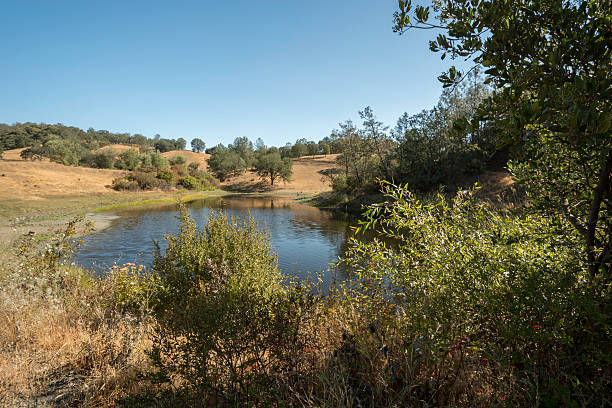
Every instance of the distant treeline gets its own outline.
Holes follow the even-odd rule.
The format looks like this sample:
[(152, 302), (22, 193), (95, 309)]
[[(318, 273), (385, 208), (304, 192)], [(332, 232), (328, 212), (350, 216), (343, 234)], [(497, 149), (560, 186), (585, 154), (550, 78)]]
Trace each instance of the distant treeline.
[(0, 124), (0, 153), (6, 150), (21, 148), (28, 148), (22, 152), (22, 157), (32, 159), (46, 157), (54, 161), (69, 165), (84, 165), (94, 167), (99, 167), (93, 159), (94, 152), (103, 147), (114, 144), (131, 145), (144, 152), (155, 150), (161, 152), (185, 149), (186, 143), (184, 138), (172, 139), (164, 139), (156, 135), (153, 139), (140, 134), (115, 133), (104, 130), (95, 130), (91, 127), (86, 131), (73, 126), (66, 126), (62, 124), (39, 124), (27, 122), (12, 125)]

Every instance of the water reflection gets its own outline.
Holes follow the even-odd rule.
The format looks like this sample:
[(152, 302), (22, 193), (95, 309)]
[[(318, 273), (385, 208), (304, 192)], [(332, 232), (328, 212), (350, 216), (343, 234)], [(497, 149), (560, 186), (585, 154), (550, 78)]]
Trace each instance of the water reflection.
[[(278, 253), (279, 266), (283, 273), (294, 275), (301, 279), (316, 279), (315, 274), (320, 273), (326, 287), (335, 274), (328, 270), (330, 263), (335, 262), (343, 250), (347, 240), (351, 233), (347, 219), (335, 213), (300, 204), (288, 198), (265, 197), (226, 196), (219, 198), (212, 198), (195, 201), (188, 205), (189, 212), (198, 225), (204, 225), (211, 211), (220, 210), (225, 212), (228, 216), (246, 220), (250, 214), (262, 227), (266, 227), (270, 235), (272, 248)], [(114, 212), (119, 218), (113, 221), (110, 227), (98, 233), (92, 234), (84, 238), (85, 245), (75, 256), (77, 264), (102, 273), (115, 263), (136, 262), (148, 265), (152, 262), (153, 242), (158, 241), (164, 247), (164, 235), (174, 233), (178, 230), (177, 208), (174, 204), (169, 206), (150, 208), (133, 208)], [(343, 280), (347, 278), (347, 273), (341, 270), (335, 272), (337, 278)]]

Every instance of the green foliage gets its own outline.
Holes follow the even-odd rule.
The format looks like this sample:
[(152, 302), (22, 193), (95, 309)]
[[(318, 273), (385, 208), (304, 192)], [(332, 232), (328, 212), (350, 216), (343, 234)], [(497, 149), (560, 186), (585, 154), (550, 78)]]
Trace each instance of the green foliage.
[(163, 169), (169, 167), (169, 164), (167, 160), (158, 152), (153, 152), (148, 155), (152, 167), (159, 170), (159, 169)]
[(208, 162), (210, 169), (217, 178), (222, 181), (244, 171), (247, 167), (246, 161), (237, 153), (228, 150), (222, 146), (218, 146), (211, 155)]
[(178, 150), (185, 150), (186, 144), (186, 140), (183, 138), (177, 138), (175, 142), (175, 149)]
[(180, 155), (178, 155), (171, 157), (169, 160), (170, 165), (181, 165), (186, 163), (186, 159), (185, 157)]
[(117, 153), (112, 150), (104, 149), (106, 150), (101, 150), (97, 152), (93, 153), (90, 160), (92, 161), (94, 167), (104, 169), (110, 169), (114, 168), (116, 160)]
[(272, 186), (277, 179), (281, 179), (285, 181), (289, 181), (292, 174), (292, 160), (289, 158), (281, 158), (280, 152), (276, 152), (264, 153), (260, 154), (255, 165), (258, 175), (262, 178), (269, 178)]
[(336, 159), (347, 178), (352, 177), (357, 180), (356, 185), (362, 188), (372, 184), (376, 178), (380, 176), (380, 164), (379, 159), (373, 152), (374, 148), (370, 140), (363, 137), (362, 133), (355, 126), (351, 120), (340, 123), (340, 129), (332, 131), (332, 138), (336, 141), (342, 152)]
[[(494, 120), (508, 142), (524, 148), (516, 158), (518, 175), (537, 198), (539, 208), (549, 212), (561, 212), (582, 237), (592, 279), (603, 269), (612, 280), (612, 241), (610, 200), (612, 189), (609, 176), (612, 171), (612, 112), (609, 105), (612, 98), (612, 64), (610, 26), (610, 3), (606, 1), (569, 2), (561, 0), (508, 2), (499, 0), (472, 2), (456, 2), (448, 0), (436, 3), (434, 7), (439, 24), (429, 23), (429, 8), (417, 7), (414, 22), (410, 18), (411, 2), (400, 2), (400, 10), (395, 13), (395, 30), (401, 33), (408, 28), (443, 28), (443, 33), (429, 43), (432, 51), (470, 59), (476, 67), (485, 67), (486, 81), (495, 85), (497, 91), (481, 108), (478, 116), (483, 119)], [(445, 87), (456, 85), (465, 76), (453, 66), (439, 77)], [(476, 120), (467, 127), (478, 128), (480, 120)], [(578, 171), (573, 167), (577, 163), (582, 168)], [(535, 173), (544, 178), (533, 178)]]
[(398, 121), (392, 132), (398, 143), (394, 158), (397, 162), (397, 176), (403, 182), (408, 183), (411, 189), (419, 191), (430, 191), (441, 185), (454, 185), (463, 180), (467, 175), (480, 173), (495, 155), (503, 151), (504, 146), (499, 143), (490, 123), (483, 124), (477, 129), (469, 129), (461, 124), (472, 120), (479, 105), (490, 93), (476, 74), (471, 74), (469, 80), (454, 89), (444, 91), (436, 107), (411, 116), (404, 114)]
[(118, 178), (114, 178), (112, 181), (111, 187), (115, 190), (119, 191), (123, 190), (134, 191), (141, 189), (139, 185), (136, 181), (130, 180), (124, 177), (120, 177)]
[(143, 190), (148, 190), (156, 188), (163, 188), (168, 186), (167, 182), (161, 179), (157, 178), (155, 173), (147, 172), (132, 172), (126, 176), (126, 179), (130, 181), (136, 182), (139, 188)]
[(83, 159), (86, 152), (98, 150), (101, 147), (111, 144), (134, 144), (139, 146), (144, 149), (150, 146), (151, 140), (142, 135), (137, 134), (131, 135), (127, 134), (113, 133), (103, 130), (99, 130), (89, 129), (85, 131), (75, 127), (71, 127), (60, 124), (51, 125), (47, 124), (23, 123), (19, 123), (12, 125), (0, 125), (0, 145), (2, 145), (7, 149), (12, 149), (26, 147), (30, 147), (34, 148), (45, 144), (49, 140), (55, 138), (67, 141), (77, 147), (73, 149), (77, 154), (79, 159)]
[[(275, 253), (271, 252), (268, 234), (259, 230), (252, 219), (244, 223), (227, 219), (223, 214), (212, 214), (201, 233), (190, 218), (186, 208), (182, 207), (180, 230), (178, 234), (166, 237), (168, 245), (164, 253), (158, 247), (151, 272), (160, 279), (163, 288), (156, 314), (158, 323), (153, 334), (152, 361), (159, 371), (156, 378), (180, 384), (180, 389), (195, 397), (192, 404), (215, 396), (234, 405), (261, 405), (280, 392), (276, 378), (289, 373), (298, 358), (287, 351), (300, 342), (297, 336), (299, 324), (311, 303), (303, 292), (283, 290)], [(190, 404), (186, 396), (181, 404)]]
[(321, 153), (322, 154), (326, 156), (331, 153), (331, 148), (330, 143), (321, 141), (320, 143), (319, 141), (319, 150)]
[(201, 139), (197, 138), (193, 138), (191, 142), (192, 151), (195, 152), (201, 152), (205, 150), (206, 146), (204, 142)]
[(162, 169), (157, 172), (157, 178), (165, 181), (169, 184), (173, 184), (174, 178), (174, 173), (168, 169)]
[(153, 143), (153, 147), (159, 152), (162, 153), (167, 152), (173, 150), (175, 150), (176, 146), (174, 142), (170, 140), (166, 139), (159, 139)]
[(144, 315), (148, 314), (154, 309), (159, 308), (159, 294), (162, 289), (159, 280), (155, 277), (151, 275), (144, 265), (137, 265), (133, 263), (125, 263), (127, 264), (113, 266), (107, 277), (112, 286), (113, 304), (117, 305), (120, 312), (125, 313), (131, 313)]
[[(473, 200), (468, 192), (460, 192), (451, 203), (439, 196), (430, 203), (417, 200), (406, 188), (382, 184), (389, 201), (370, 207), (359, 229), (373, 229), (380, 237), (369, 243), (353, 242), (345, 261), (359, 272), (361, 278), (368, 282), (373, 294), (387, 291), (405, 318), (405, 336), (421, 335), (429, 346), (423, 353), (435, 361), (443, 361), (447, 353), (494, 362), (514, 371), (514, 375), (539, 387), (540, 398), (551, 403), (566, 405), (588, 397), (609, 380), (601, 370), (610, 363), (606, 353), (612, 346), (610, 335), (609, 293), (585, 284), (590, 278), (578, 235), (569, 233), (562, 217), (547, 218), (535, 215), (509, 216), (495, 212)], [(555, 389), (559, 384), (572, 392), (566, 396), (557, 395)]]
[(117, 167), (121, 169), (133, 171), (138, 167), (141, 161), (141, 155), (137, 149), (132, 148), (118, 154), (119, 158), (116, 164)]
[(42, 148), (43, 154), (48, 157), (52, 161), (69, 166), (78, 164), (77, 146), (69, 141), (60, 139), (53, 138), (45, 143)]
[(291, 157), (296, 158), (300, 157), (305, 156), (308, 154), (308, 148), (305, 144), (300, 141), (296, 141), (296, 143), (292, 146), (291, 151)]
[(228, 151), (238, 156), (244, 164), (244, 169), (249, 168), (253, 165), (255, 158), (253, 146), (252, 142), (246, 137), (239, 137), (234, 140), (234, 142), (228, 146)]
[(191, 176), (187, 176), (180, 179), (179, 178), (178, 184), (186, 188), (191, 190), (196, 189), (199, 187), (199, 182), (196, 178)]

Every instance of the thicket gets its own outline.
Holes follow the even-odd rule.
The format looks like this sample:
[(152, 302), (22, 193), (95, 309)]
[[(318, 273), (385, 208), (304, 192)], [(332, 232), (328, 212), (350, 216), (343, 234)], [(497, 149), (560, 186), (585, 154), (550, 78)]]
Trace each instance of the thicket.
[(501, 138), (492, 121), (482, 121), (477, 128), (464, 125), (478, 116), (478, 107), (493, 93), (493, 89), (483, 83), (484, 79), (474, 70), (465, 81), (452, 89), (445, 89), (436, 107), (413, 115), (403, 114), (392, 129), (377, 120), (371, 108), (367, 107), (359, 113), (362, 122), (360, 127), (349, 120), (341, 123), (328, 139), (339, 153), (336, 161), (340, 170), (326, 174), (334, 191), (349, 199), (370, 192), (377, 191), (377, 180), (393, 180), (397, 183), (407, 183), (412, 190), (424, 193), (434, 191), (441, 186), (452, 188), (461, 183), (469, 183), (486, 169), (501, 170), (508, 159), (510, 145)]
[[(182, 207), (180, 231), (167, 237), (167, 249), (158, 248), (151, 270), (130, 264), (112, 269), (106, 277), (96, 278), (71, 266), (67, 257), (74, 224), (39, 251), (32, 236), (13, 259), (1, 265), (3, 338), (12, 346), (3, 348), (4, 373), (21, 372), (0, 382), (0, 399), (39, 398), (77, 369), (79, 374), (63, 398), (82, 405), (123, 403), (129, 406), (223, 406), (227, 405), (378, 406), (604, 406), (610, 403), (606, 390), (610, 385), (610, 285), (602, 275), (592, 278), (580, 235), (571, 230), (562, 216), (550, 217), (523, 212), (503, 213), (475, 200), (470, 192), (461, 192), (451, 201), (442, 196), (420, 201), (406, 188), (386, 185), (387, 202), (370, 207), (359, 229), (370, 229), (377, 238), (367, 242), (353, 240), (342, 262), (358, 275), (352, 281), (333, 287), (328, 297), (319, 297), (314, 286), (282, 279), (267, 234), (250, 220), (242, 222), (214, 213), (204, 227), (197, 226)], [(56, 321), (50, 333), (36, 321)]]

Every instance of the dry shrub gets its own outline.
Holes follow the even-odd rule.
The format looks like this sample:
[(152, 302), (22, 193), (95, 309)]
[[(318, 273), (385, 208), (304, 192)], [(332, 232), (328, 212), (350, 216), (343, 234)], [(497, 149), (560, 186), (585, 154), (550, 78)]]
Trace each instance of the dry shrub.
[(70, 240), (77, 229), (74, 221), (41, 250), (32, 239), (25, 240), (13, 258), (5, 257), (0, 262), (0, 405), (7, 406), (63, 406), (112, 406), (117, 398), (130, 393), (141, 392), (137, 374), (146, 368), (147, 328), (150, 323), (143, 315), (124, 313), (115, 301), (120, 286), (117, 278), (95, 279), (87, 273), (62, 261), (65, 251), (70, 251)]

